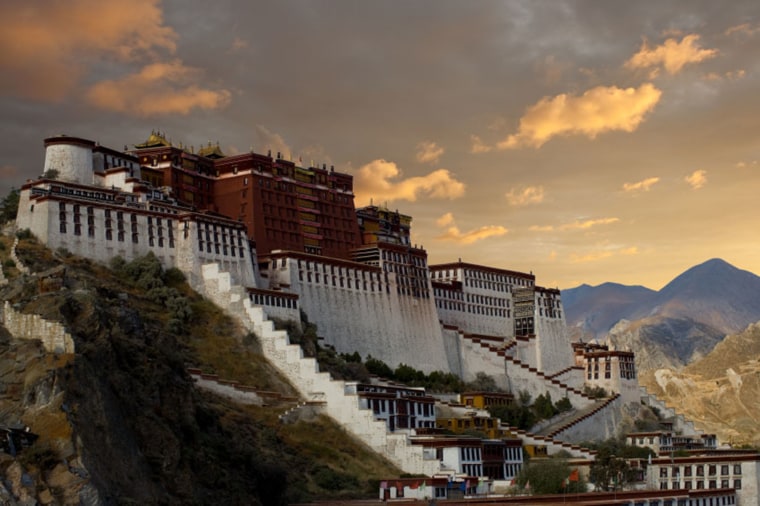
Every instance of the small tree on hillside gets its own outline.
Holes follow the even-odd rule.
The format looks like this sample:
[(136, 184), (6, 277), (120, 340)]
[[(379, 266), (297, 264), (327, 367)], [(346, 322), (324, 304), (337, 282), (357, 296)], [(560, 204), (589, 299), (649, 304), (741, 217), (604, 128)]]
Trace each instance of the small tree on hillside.
[(17, 215), (19, 203), (19, 190), (13, 188), (9, 193), (0, 203), (0, 224), (2, 224), (15, 220)]
[(604, 491), (619, 490), (623, 489), (625, 485), (631, 481), (633, 477), (633, 472), (628, 463), (619, 453), (614, 452), (619, 449), (613, 444), (604, 444), (598, 448), (594, 463), (590, 466), (589, 478), (590, 482), (594, 484), (596, 489)]
[(523, 467), (516, 479), (518, 486), (522, 489), (533, 494), (554, 494), (586, 492), (586, 483), (580, 475), (577, 469), (571, 469), (565, 459), (535, 459)]

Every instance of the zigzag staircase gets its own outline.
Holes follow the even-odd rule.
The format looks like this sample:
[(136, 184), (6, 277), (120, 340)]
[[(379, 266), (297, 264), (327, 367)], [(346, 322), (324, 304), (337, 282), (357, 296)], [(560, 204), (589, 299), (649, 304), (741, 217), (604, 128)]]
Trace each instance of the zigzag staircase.
[[(550, 442), (555, 445), (560, 443), (558, 439), (562, 433), (580, 423), (603, 412), (614, 404), (621, 395), (617, 394), (600, 402), (579, 390), (555, 378), (574, 368), (572, 366), (551, 375), (547, 375), (541, 371), (507, 354), (505, 350), (513, 346), (514, 342), (505, 347), (498, 346), (493, 340), (481, 336), (469, 335), (460, 331), (462, 338), (478, 344), (481, 350), (497, 355), (506, 361), (517, 366), (533, 375), (535, 379), (542, 381), (549, 391), (560, 389), (570, 400), (576, 410), (574, 416), (557, 427), (554, 423), (538, 433), (531, 433), (524, 431), (516, 431), (524, 438), (537, 438), (545, 443)], [(567, 450), (573, 453), (573, 449)], [(582, 449), (588, 454), (588, 450)]]
[(551, 436), (535, 434), (518, 428), (501, 426), (506, 430), (518, 435), (522, 440), (524, 445), (546, 445), (548, 454), (552, 455), (562, 450), (566, 451), (572, 456), (576, 458), (584, 458), (589, 460), (593, 460), (597, 452), (581, 446), (555, 439)]
[(246, 328), (258, 336), (265, 356), (293, 385), (303, 398), (309, 401), (324, 401), (324, 412), (348, 432), (352, 434), (407, 473), (417, 473), (430, 476), (441, 470), (438, 459), (424, 459), (422, 447), (410, 444), (408, 434), (399, 431), (392, 433), (387, 431), (386, 422), (376, 420), (371, 410), (360, 409), (357, 395), (345, 395), (345, 381), (332, 379), (328, 372), (320, 372), (316, 358), (304, 357), (300, 345), (290, 344), (287, 332), (274, 329), (273, 322), (267, 319), (263, 309), (252, 305), (244, 287), (232, 284), (230, 273), (219, 271), (219, 264), (207, 264), (202, 267), (203, 286), (197, 288), (218, 305), (224, 308)]
[(461, 337), (479, 345), (482, 350), (497, 355), (506, 361), (529, 372), (548, 387), (547, 390), (554, 390), (559, 389), (563, 391), (565, 395), (571, 398), (571, 403), (574, 399), (578, 403), (586, 406), (594, 402), (594, 399), (575, 388), (555, 378), (558, 373), (554, 375), (548, 376), (538, 369), (507, 354), (506, 350), (514, 346), (514, 342), (509, 344), (506, 348), (495, 345), (489, 339), (485, 339), (481, 336), (470, 335), (460, 331), (459, 333)]

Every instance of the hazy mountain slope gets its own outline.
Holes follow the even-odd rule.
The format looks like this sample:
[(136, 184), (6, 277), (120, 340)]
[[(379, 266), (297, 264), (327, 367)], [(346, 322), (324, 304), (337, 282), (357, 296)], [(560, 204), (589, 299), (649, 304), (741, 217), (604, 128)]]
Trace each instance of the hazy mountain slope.
[(568, 326), (577, 331), (586, 338), (596, 338), (603, 337), (620, 319), (628, 317), (629, 312), (654, 297), (657, 292), (641, 286), (628, 286), (615, 283), (605, 283), (594, 287), (585, 284), (575, 288), (562, 291), (562, 298)]
[(641, 307), (635, 316), (642, 317), (648, 313), (677, 318), (686, 317), (708, 325), (727, 334), (741, 331), (750, 324), (760, 319), (760, 277), (750, 272), (735, 267), (720, 259), (713, 259), (693, 267), (677, 277), (656, 294), (652, 307)]
[(609, 337), (618, 349), (628, 349), (636, 352), (636, 365), (639, 372), (664, 367), (679, 368), (706, 355), (724, 337), (723, 333), (707, 325), (688, 318), (672, 318), (661, 316), (654, 316), (633, 321), (622, 320), (610, 330)]
[(698, 427), (718, 435), (721, 440), (737, 443), (760, 444), (760, 361), (760, 322), (748, 326), (743, 332), (728, 336), (707, 355), (678, 372), (668, 368), (650, 372), (640, 378), (641, 383), (676, 409), (697, 422)]
[(609, 335), (618, 347), (631, 349), (637, 352), (637, 365), (640, 372), (663, 367), (677, 368), (705, 355), (727, 334), (739, 331), (751, 323), (760, 320), (760, 278), (752, 273), (735, 267), (720, 259), (712, 259), (687, 270), (657, 292), (641, 287), (633, 287), (608, 283), (594, 287), (583, 286), (563, 292), (563, 302), (568, 299), (565, 309), (568, 324), (575, 327), (574, 339), (594, 337), (602, 339)]

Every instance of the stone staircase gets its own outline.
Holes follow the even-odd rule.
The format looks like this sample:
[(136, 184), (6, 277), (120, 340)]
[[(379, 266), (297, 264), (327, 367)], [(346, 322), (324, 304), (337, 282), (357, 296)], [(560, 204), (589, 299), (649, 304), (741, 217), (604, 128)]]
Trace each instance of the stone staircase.
[(649, 392), (644, 386), (640, 386), (639, 389), (641, 396), (641, 400), (642, 404), (655, 408), (659, 411), (661, 416), (673, 419), (673, 429), (681, 434), (694, 436), (703, 435), (704, 431), (697, 429), (693, 423), (677, 412), (654, 394)]
[(73, 354), (75, 350), (74, 341), (63, 325), (57, 322), (49, 321), (36, 314), (24, 314), (17, 311), (11, 306), (10, 302), (6, 300), (0, 308), (0, 321), (16, 339), (39, 339), (47, 352), (58, 354)]
[(20, 238), (16, 237), (12, 246), (10, 254), (11, 259), (15, 262), (16, 268), (23, 274), (28, 275), (30, 274), (30, 270), (20, 259), (17, 255), (16, 250)]
[(290, 343), (287, 332), (275, 329), (272, 321), (267, 319), (263, 309), (252, 304), (244, 287), (233, 284), (230, 274), (219, 270), (219, 264), (207, 264), (202, 267), (202, 286), (194, 287), (232, 315), (248, 330), (254, 332), (260, 341), (263, 355), (284, 375), (307, 402), (324, 402), (324, 412), (348, 432), (352, 434), (405, 472), (422, 474), (430, 476), (440, 471), (439, 460), (424, 458), (423, 447), (410, 444), (409, 433), (398, 431), (390, 433), (384, 421), (376, 420), (372, 410), (360, 409), (357, 395), (345, 394), (345, 381), (333, 380), (328, 372), (321, 372), (315, 358), (304, 357), (300, 346)]
[(572, 457), (593, 460), (597, 452), (576, 444), (571, 443), (555, 439), (551, 436), (536, 434), (520, 429), (514, 427), (510, 427), (502, 425), (502, 428), (509, 431), (514, 434), (518, 435), (522, 440), (524, 445), (543, 445), (547, 447), (547, 454), (552, 455), (563, 450), (568, 452)]
[(575, 425), (595, 416), (614, 403), (620, 396), (619, 393), (604, 400), (591, 407), (575, 412), (573, 417), (569, 420), (550, 425), (543, 429), (540, 433), (547, 436), (554, 438)]
[(507, 353), (507, 348), (501, 347), (488, 340), (481, 337), (459, 332), (461, 337), (479, 345), (481, 349), (498, 356), (507, 362), (524, 370), (534, 376), (536, 380), (543, 382), (546, 386), (548, 391), (562, 391), (561, 397), (568, 397), (573, 405), (579, 407), (585, 407), (594, 403), (595, 400), (581, 391), (555, 378), (556, 375), (548, 376), (544, 373), (536, 368), (517, 359)]

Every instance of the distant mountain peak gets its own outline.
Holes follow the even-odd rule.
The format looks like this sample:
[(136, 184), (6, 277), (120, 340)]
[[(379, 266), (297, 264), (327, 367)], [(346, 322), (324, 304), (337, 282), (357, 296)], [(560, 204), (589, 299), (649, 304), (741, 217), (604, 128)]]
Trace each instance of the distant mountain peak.
[(713, 258), (683, 271), (658, 292), (642, 287), (628, 286), (610, 282), (591, 287), (587, 285), (562, 292), (567, 321), (571, 326), (582, 322), (582, 330), (595, 336), (604, 336), (621, 318), (635, 321), (658, 316), (679, 319), (687, 319), (710, 326), (718, 332), (731, 333), (743, 329), (749, 323), (760, 320), (760, 277), (748, 271), (737, 268), (721, 258)]

